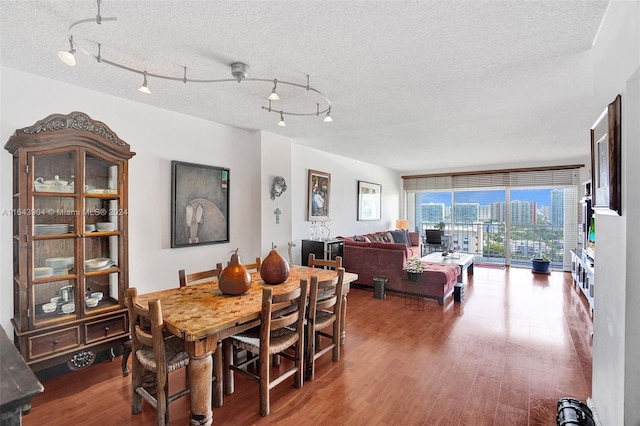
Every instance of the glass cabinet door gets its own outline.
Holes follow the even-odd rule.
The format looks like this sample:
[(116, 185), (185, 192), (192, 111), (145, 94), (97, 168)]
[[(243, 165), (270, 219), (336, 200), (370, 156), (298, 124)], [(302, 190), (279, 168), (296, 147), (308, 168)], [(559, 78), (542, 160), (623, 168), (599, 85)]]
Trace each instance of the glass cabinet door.
[(43, 154), (34, 155), (33, 162), (33, 190), (37, 192), (42, 192), (71, 193), (75, 192), (75, 161), (76, 151), (68, 151), (60, 153), (41, 155)]

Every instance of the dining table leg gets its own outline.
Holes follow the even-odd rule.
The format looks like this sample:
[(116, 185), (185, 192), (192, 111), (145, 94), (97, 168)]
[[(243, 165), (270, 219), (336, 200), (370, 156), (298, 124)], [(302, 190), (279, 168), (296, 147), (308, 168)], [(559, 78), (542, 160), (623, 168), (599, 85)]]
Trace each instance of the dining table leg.
[(207, 426), (211, 425), (213, 421), (213, 415), (211, 407), (212, 383), (212, 353), (210, 352), (200, 356), (192, 356), (187, 367), (189, 376), (190, 386), (191, 416), (190, 425)]

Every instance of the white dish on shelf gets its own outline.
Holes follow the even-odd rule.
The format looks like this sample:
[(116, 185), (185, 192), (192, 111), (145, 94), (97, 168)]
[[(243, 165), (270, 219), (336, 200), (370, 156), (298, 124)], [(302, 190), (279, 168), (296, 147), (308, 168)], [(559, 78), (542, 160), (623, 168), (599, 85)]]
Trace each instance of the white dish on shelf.
[(52, 257), (54, 258), (49, 258), (45, 259), (45, 265), (54, 268), (54, 269), (59, 268), (64, 268), (68, 267), (67, 258), (63, 257)]
[(36, 224), (34, 230), (34, 234), (37, 235), (63, 234), (69, 233), (69, 224)]
[(95, 307), (98, 305), (99, 301), (97, 298), (92, 298), (91, 296), (89, 299), (88, 297), (85, 301), (87, 307)]
[(111, 222), (98, 222), (100, 223), (96, 223), (96, 229), (99, 231), (103, 232), (114, 231), (115, 229), (115, 223)]
[(43, 267), (38, 267), (34, 268), (34, 278), (41, 278), (53, 276), (54, 270), (54, 268), (47, 266)]
[(50, 299), (50, 302), (56, 304), (59, 302), (60, 302), (61, 298), (60, 296), (55, 296)]
[(90, 297), (93, 298), (97, 299), (99, 301), (103, 299), (103, 293), (101, 292), (93, 292), (95, 293), (91, 293)]
[(93, 258), (95, 259), (90, 259), (85, 261), (85, 266), (87, 269), (91, 269), (93, 270), (101, 268), (106, 266), (110, 263), (111, 259), (107, 258)]
[(62, 305), (62, 312), (65, 314), (69, 314), (74, 312), (75, 310), (75, 303), (71, 302), (73, 303), (69, 303)]
[(46, 303), (42, 305), (42, 309), (44, 313), (50, 313), (54, 312), (57, 308), (57, 303)]
[(94, 224), (85, 224), (85, 232), (94, 232), (96, 229), (96, 225)]

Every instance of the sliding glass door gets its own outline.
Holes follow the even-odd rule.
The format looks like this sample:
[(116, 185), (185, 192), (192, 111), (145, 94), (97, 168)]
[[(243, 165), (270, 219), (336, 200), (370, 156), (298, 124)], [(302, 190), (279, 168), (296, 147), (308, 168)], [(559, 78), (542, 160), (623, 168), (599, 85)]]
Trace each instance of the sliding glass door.
[(553, 269), (567, 269), (570, 265), (570, 249), (577, 245), (577, 189), (573, 187), (548, 187), (544, 188), (488, 188), (480, 190), (430, 191), (415, 191), (409, 199), (415, 201), (414, 211), (416, 228), (420, 230), (426, 243), (427, 230), (442, 229), (442, 249), (447, 250), (453, 249), (477, 255), (475, 262), (530, 267), (532, 257), (544, 257), (549, 259)]

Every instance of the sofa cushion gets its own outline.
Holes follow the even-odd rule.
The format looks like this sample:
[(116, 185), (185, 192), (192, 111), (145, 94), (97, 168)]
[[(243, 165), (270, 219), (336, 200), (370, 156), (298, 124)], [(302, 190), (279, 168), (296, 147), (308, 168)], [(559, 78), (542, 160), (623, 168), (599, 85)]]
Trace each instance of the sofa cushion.
[(345, 239), (343, 240), (345, 245), (355, 246), (364, 247), (369, 247), (371, 243), (363, 241), (357, 241), (350, 239)]
[(410, 232), (412, 233), (408, 233), (408, 238), (410, 247), (411, 246), (419, 246), (421, 243), (420, 238), (420, 234), (417, 232)]
[(375, 242), (370, 243), (370, 247), (374, 248), (378, 248), (392, 250), (397, 250), (402, 251), (405, 253), (405, 257), (408, 253), (407, 247), (405, 244), (399, 243), (391, 243)]
[(395, 243), (403, 243), (408, 246), (409, 244), (408, 238), (406, 230), (393, 230), (388, 232), (392, 233), (391, 234)]

